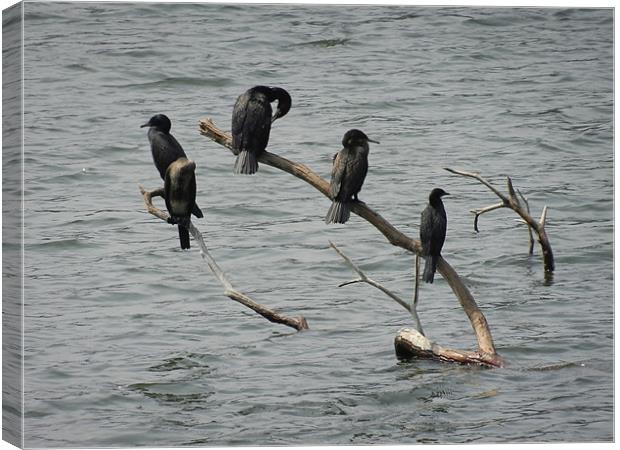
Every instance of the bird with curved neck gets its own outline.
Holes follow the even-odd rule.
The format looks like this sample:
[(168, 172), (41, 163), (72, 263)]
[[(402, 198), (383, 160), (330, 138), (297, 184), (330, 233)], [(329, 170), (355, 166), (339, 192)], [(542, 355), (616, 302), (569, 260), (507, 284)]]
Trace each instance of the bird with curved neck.
[[(151, 146), (151, 150), (154, 163), (162, 179), (165, 180), (166, 172), (171, 163), (180, 158), (187, 158), (186, 154), (179, 143), (170, 132), (171, 126), (171, 121), (165, 114), (157, 114), (149, 118), (151, 119), (140, 127), (149, 127), (147, 134), (148, 139)], [(203, 213), (195, 203), (192, 214), (198, 218), (203, 218)]]
[(360, 130), (353, 129), (346, 132), (342, 140), (343, 149), (334, 156), (332, 166), (330, 186), (330, 196), (333, 202), (328, 211), (325, 220), (326, 224), (337, 223), (343, 224), (347, 222), (350, 216), (350, 201), (358, 201), (358, 195), (364, 182), (368, 169), (369, 142), (380, 143), (371, 139)]
[[(254, 174), (258, 169), (258, 158), (264, 151), (268, 144), (271, 126), (275, 120), (284, 116), (289, 112), (292, 102), (291, 98), (287, 91), (278, 87), (255, 86), (239, 96), (233, 108), (232, 121), (232, 139), (233, 151), (237, 156), (234, 168), (234, 173), (241, 174)], [(272, 114), (271, 102), (277, 101), (276, 111)]]
[(429, 203), (421, 214), (420, 231), (420, 239), (422, 247), (422, 253), (425, 259), (425, 265), (423, 275), (423, 280), (428, 283), (433, 283), (437, 265), (446, 236), (447, 226), (447, 215), (441, 198), (449, 194), (440, 188), (434, 188), (429, 195)]

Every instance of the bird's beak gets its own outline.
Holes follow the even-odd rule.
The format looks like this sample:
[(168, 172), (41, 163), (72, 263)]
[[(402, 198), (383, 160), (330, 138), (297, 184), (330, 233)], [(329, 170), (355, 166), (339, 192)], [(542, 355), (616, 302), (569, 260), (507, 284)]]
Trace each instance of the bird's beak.
[(450, 195), (450, 193), (444, 191), (443, 197), (444, 196)]
[(378, 144), (380, 144), (380, 142), (369, 138), (367, 140), (370, 142)]
[(142, 128), (150, 126), (150, 123), (148, 122), (144, 124), (139, 127)]
[(275, 114), (274, 114), (271, 119), (271, 123), (272, 125), (275, 121), (276, 120), (280, 117), (280, 113), (278, 109)]

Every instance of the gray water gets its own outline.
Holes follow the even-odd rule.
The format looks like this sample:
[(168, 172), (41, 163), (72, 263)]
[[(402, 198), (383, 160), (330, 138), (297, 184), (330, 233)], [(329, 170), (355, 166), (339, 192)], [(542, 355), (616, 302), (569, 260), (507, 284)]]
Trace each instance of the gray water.
[[(25, 340), (25, 446), (55, 447), (179, 446), (604, 441), (613, 440), (613, 65), (613, 12), (609, 9), (478, 9), (453, 7), (181, 4), (25, 3)], [(404, 309), (367, 284), (336, 287), (354, 276), (327, 244), (332, 239), (373, 278), (409, 300), (412, 292), (412, 257), (355, 215), (345, 226), (327, 226), (322, 222), (330, 202), (303, 181), (264, 165), (254, 177), (232, 176), (233, 154), (198, 134), (197, 121), (206, 116), (227, 131), (235, 98), (256, 83), (286, 87), (293, 97), (293, 110), (273, 126), (269, 149), (329, 177), (330, 162), (346, 130), (357, 127), (382, 144), (371, 144), (370, 169), (360, 197), (406, 234), (417, 237), (419, 215), (433, 186), (447, 189), (448, 234), (443, 254), (465, 281), (488, 320), (505, 369), (487, 369), (430, 361), (397, 361), (392, 344), (398, 330), (413, 323)], [(198, 201), (206, 216), (193, 222), (204, 233), (214, 256), (238, 289), (285, 314), (306, 316), (311, 330), (300, 332), (269, 322), (227, 298), (195, 248), (181, 252), (175, 229), (146, 213), (137, 185), (153, 189), (163, 184), (153, 166), (143, 124), (154, 113), (165, 113), (173, 120), (173, 133), (197, 165)], [(558, 266), (553, 278), (545, 281), (539, 247), (529, 256), (527, 230), (512, 211), (497, 210), (480, 218), (480, 234), (474, 233), (471, 209), (497, 203), (493, 194), (477, 182), (449, 174), (444, 167), (480, 172), (504, 190), (506, 174), (529, 199), (534, 216), (549, 206), (547, 229)], [(419, 313), (427, 334), (440, 344), (462, 349), (476, 349), (471, 327), (446, 282), (438, 275), (434, 284), (421, 286)]]

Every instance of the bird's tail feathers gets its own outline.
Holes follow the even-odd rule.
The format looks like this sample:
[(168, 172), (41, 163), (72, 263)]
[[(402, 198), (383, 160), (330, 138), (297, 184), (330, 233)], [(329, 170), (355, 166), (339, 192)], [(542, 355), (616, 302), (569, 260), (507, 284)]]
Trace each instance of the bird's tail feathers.
[(433, 283), (434, 279), (434, 275), (436, 271), (437, 260), (437, 256), (429, 256), (431, 255), (425, 257), (425, 265), (423, 275), (423, 280), (427, 283)]
[(203, 214), (201, 210), (196, 203), (194, 206), (192, 212), (193, 215), (198, 218), (203, 218)]
[(178, 226), (178, 230), (181, 248), (184, 249), (190, 249), (190, 241), (189, 232), (187, 228), (183, 224), (179, 224)]
[(347, 222), (350, 216), (350, 205), (346, 202), (333, 201), (327, 213), (325, 221), (326, 224), (334, 223), (338, 223), (343, 224)]
[(234, 167), (234, 174), (253, 174), (257, 172), (258, 168), (258, 164), (256, 156), (252, 153), (246, 150), (242, 150), (238, 155)]

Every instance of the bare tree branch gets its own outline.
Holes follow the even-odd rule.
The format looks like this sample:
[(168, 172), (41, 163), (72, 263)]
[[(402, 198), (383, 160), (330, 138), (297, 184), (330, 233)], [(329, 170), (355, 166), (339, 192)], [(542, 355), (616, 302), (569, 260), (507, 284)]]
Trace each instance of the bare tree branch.
[[(518, 214), (528, 226), (530, 230), (534, 230), (538, 235), (538, 240), (541, 246), (543, 258), (545, 274), (548, 275), (552, 273), (555, 267), (552, 249), (545, 230), (545, 224), (547, 212), (547, 206), (544, 207), (540, 220), (536, 221), (531, 215), (529, 209), (529, 203), (526, 209), (522, 207), (515, 193), (510, 177), (507, 177), (507, 186), (509, 193), (509, 197), (507, 197), (500, 192), (486, 180), (478, 174), (456, 170), (449, 168), (444, 169), (450, 172), (465, 177), (474, 178), (486, 186), (502, 200), (502, 207), (510, 208)], [(500, 208), (499, 204), (492, 207), (485, 208), (487, 211)], [(475, 211), (476, 216), (474, 225), (477, 232), (477, 221), (479, 214)]]
[[(530, 227), (528, 223), (529, 245), (529, 254), (532, 255), (533, 253), (534, 245), (535, 243), (531, 226)], [(521, 198), (525, 204), (528, 214), (531, 214), (529, 203), (528, 199), (522, 194), (520, 190), (516, 190)], [(546, 205), (543, 211), (543, 213), (546, 208)], [(542, 221), (543, 225), (544, 227), (544, 221), (543, 223)]]
[[(280, 314), (275, 311), (256, 302), (246, 295), (236, 290), (229, 281), (224, 272), (219, 266), (209, 252), (200, 231), (190, 222), (189, 232), (200, 246), (202, 258), (206, 261), (212, 272), (224, 287), (224, 295), (237, 302), (251, 309), (271, 322), (282, 324), (293, 328), (297, 330), (308, 329), (308, 324), (304, 317), (291, 318)], [(155, 207), (152, 202), (152, 197), (159, 196), (163, 197), (164, 191), (162, 188), (149, 192), (141, 186), (139, 188), (144, 200), (148, 212), (166, 222), (169, 216), (167, 213)]]
[(544, 227), (546, 220), (546, 219), (548, 208), (546, 205), (543, 209), (541, 216), (539, 220), (540, 225)]
[(509, 197), (510, 203), (515, 206), (513, 207), (519, 208), (520, 206), (519, 200), (517, 196), (516, 195), (515, 190), (513, 186), (512, 181), (510, 177), (507, 177), (507, 188), (509, 193)]
[(339, 285), (339, 287), (359, 282), (364, 282), (380, 290), (389, 297), (391, 298), (408, 311), (412, 316), (416, 330), (424, 336), (424, 333), (416, 310), (415, 305), (410, 305), (384, 286), (368, 277), (353, 261), (349, 258), (331, 241), (329, 241), (330, 245), (360, 277), (359, 279), (353, 280)]
[(503, 202), (497, 204), (482, 208), (470, 211), (475, 214), (474, 223), (474, 229), (477, 233), (479, 232), (478, 225), (478, 220), (479, 216), (487, 212), (493, 211), (493, 210), (505, 207), (505, 205)]
[(490, 354), (479, 351), (475, 352), (463, 351), (446, 348), (432, 341), (425, 335), (414, 304), (409, 305), (388, 289), (370, 278), (330, 240), (330, 245), (361, 278), (341, 284), (341, 286), (359, 282), (364, 282), (380, 290), (410, 312), (414, 321), (414, 329), (401, 329), (395, 339), (395, 351), (400, 357), (407, 358), (412, 356), (424, 358), (432, 358), (447, 361), (471, 364), (479, 364), (497, 367), (503, 366), (503, 360), (496, 354)]
[(505, 204), (510, 202), (509, 199), (505, 196), (486, 180), (479, 175), (479, 174), (467, 172), (459, 171), (449, 168), (444, 168), (449, 172), (463, 176), (473, 178), (477, 180), (486, 186), (500, 198), (503, 202)]
[[(437, 270), (449, 284), (465, 311), (470, 321), (477, 340), (479, 353), (488, 355), (498, 361), (502, 360), (497, 354), (487, 322), (467, 288), (453, 269), (443, 258), (439, 258)], [(356, 214), (366, 220), (381, 232), (391, 244), (409, 251), (415, 254), (421, 254), (421, 246), (419, 240), (415, 240), (402, 233), (380, 215), (363, 202), (353, 202), (351, 210)], [(272, 153), (265, 151), (258, 158), (259, 162), (277, 168), (293, 175), (311, 185), (324, 195), (329, 198), (329, 182), (321, 177), (306, 166), (286, 159)], [(229, 134), (223, 132), (209, 119), (202, 119), (199, 123), (200, 133), (232, 151), (232, 140)]]

